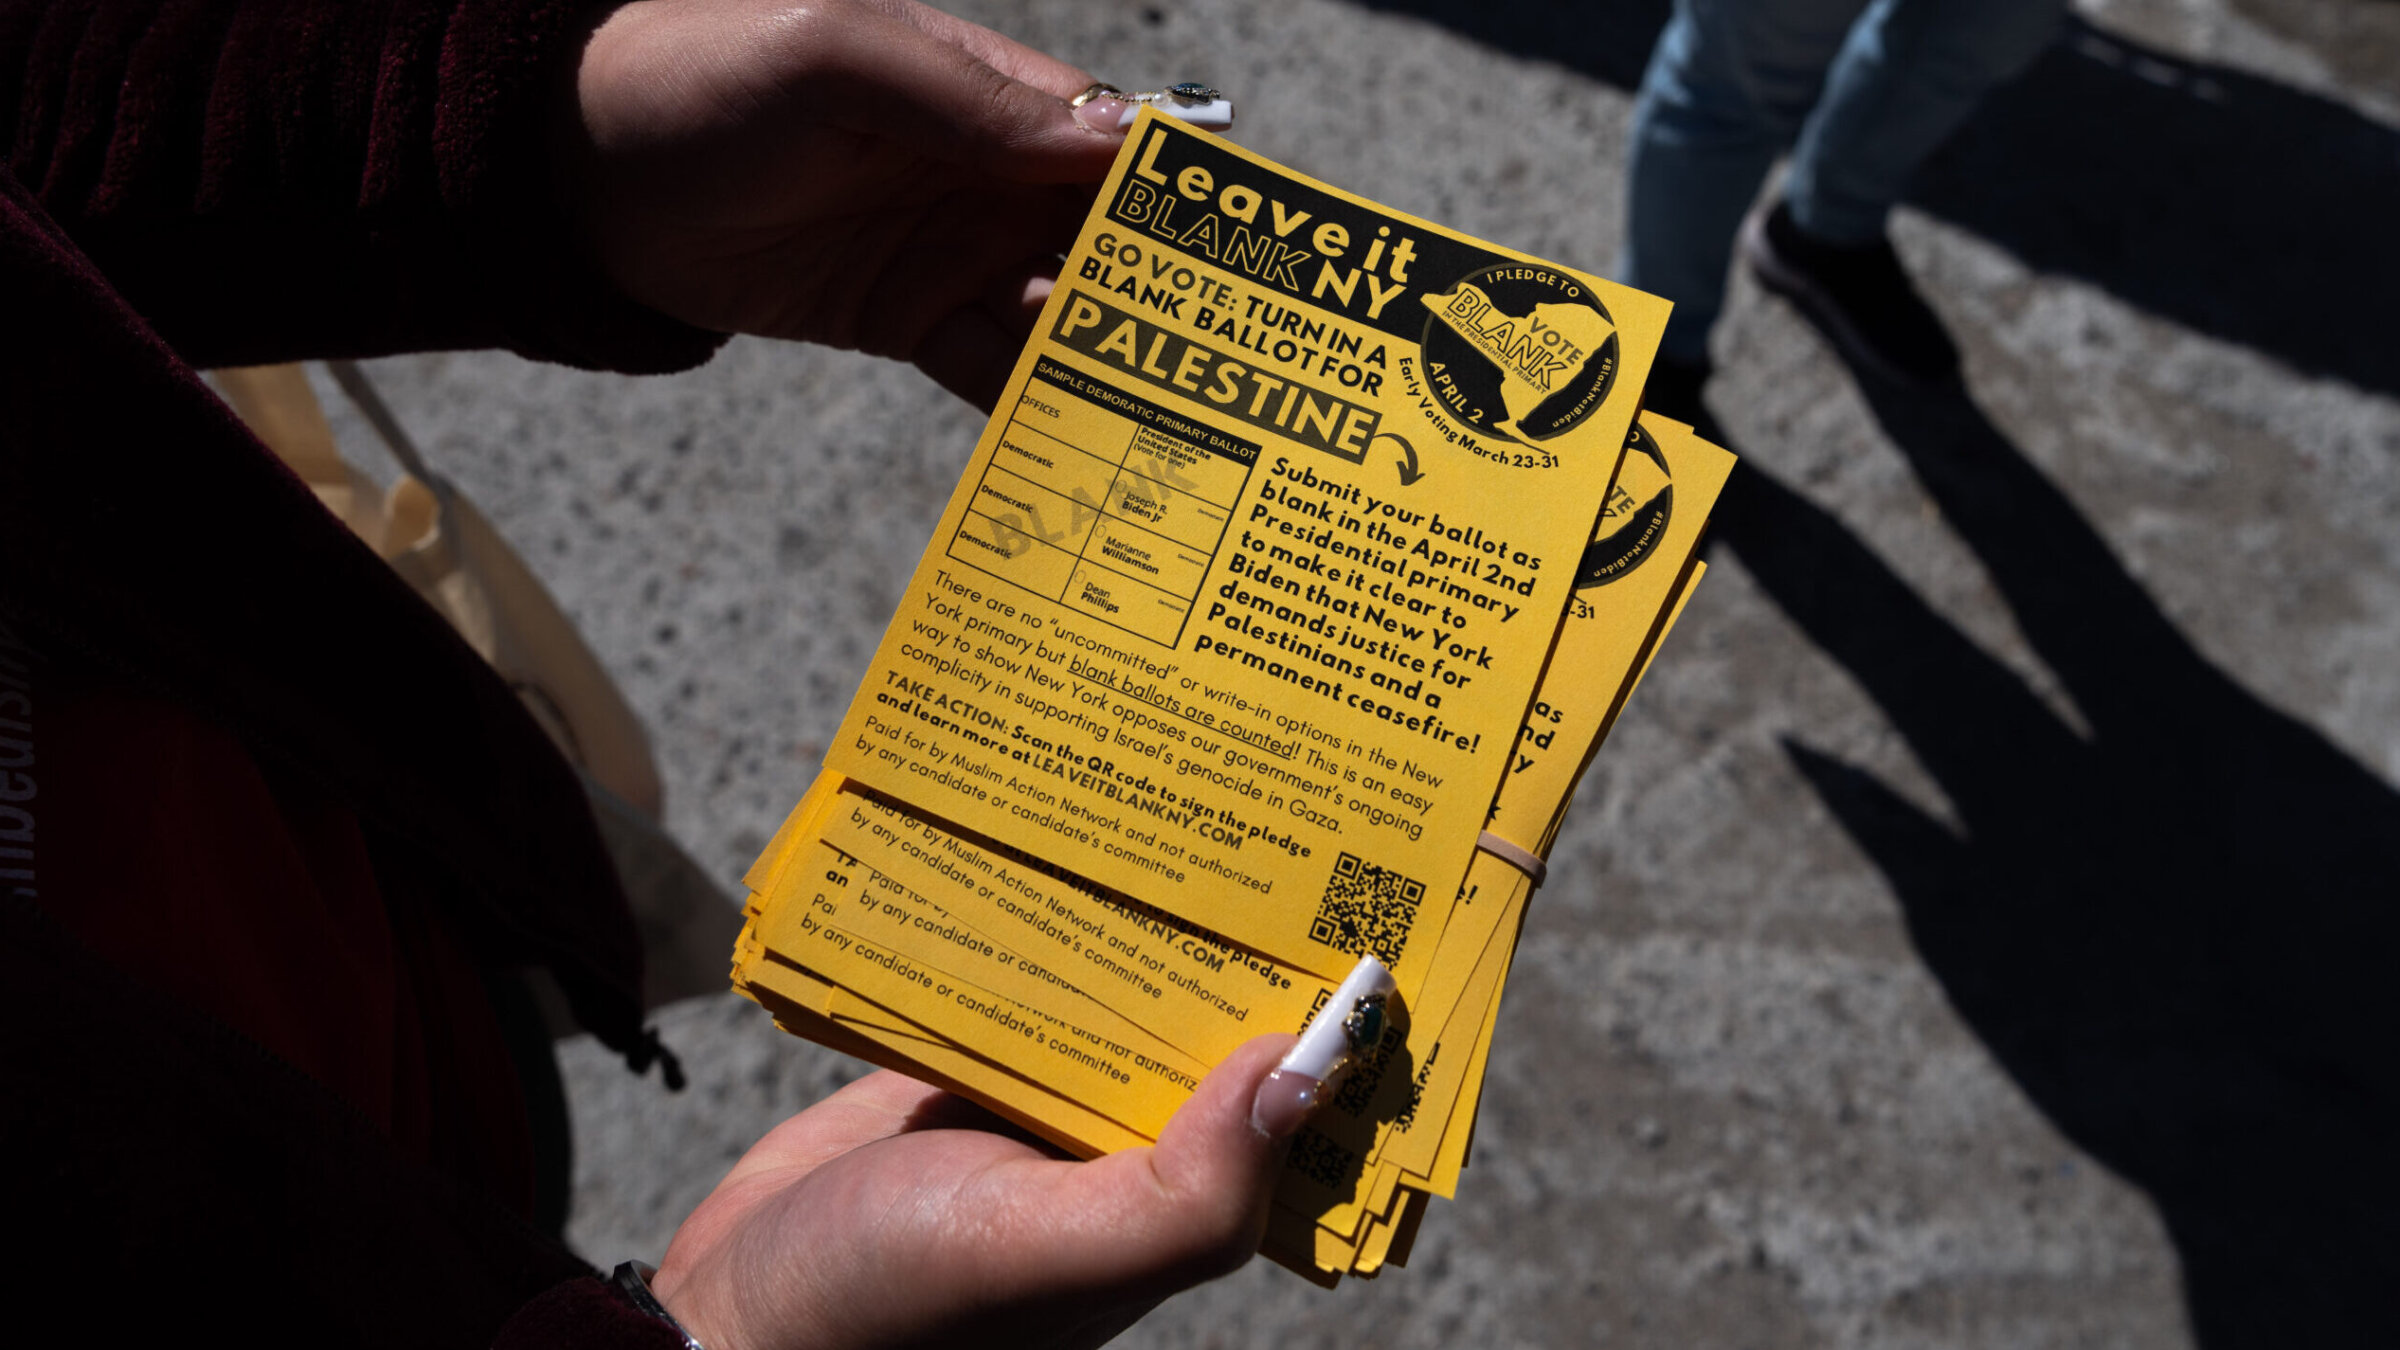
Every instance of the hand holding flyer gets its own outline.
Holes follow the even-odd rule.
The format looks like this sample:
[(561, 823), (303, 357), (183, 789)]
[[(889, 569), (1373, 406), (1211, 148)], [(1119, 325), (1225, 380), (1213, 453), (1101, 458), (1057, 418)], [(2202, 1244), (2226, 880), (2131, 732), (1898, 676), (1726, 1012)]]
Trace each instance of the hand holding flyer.
[(1300, 1030), (1361, 955), (1379, 956), (1398, 983), (1397, 1025), (1370, 1043), (1294, 1146), (1267, 1251), (1315, 1279), (1403, 1258), (1425, 1195), (1454, 1188), (1509, 953), (1564, 801), (1700, 571), (1691, 555), (1731, 459), (1675, 424), (1634, 417), (1668, 307), (1662, 300), (1472, 240), (1326, 187), (1149, 112), (1129, 136), (848, 712), (822, 777), (759, 861), (734, 979), (787, 1028), (954, 1088), (1084, 1156), (1152, 1140), (1210, 1067), (1259, 1032)]
[(1171, 891), (1178, 916), (1315, 974), (1337, 978), (1363, 946), (1413, 990), (1460, 880), (1618, 460), (1667, 307), (1656, 299), (1499, 252), (1291, 175), (1178, 123), (1153, 117), (1136, 129), (1074, 254), (827, 760), (830, 769), (1121, 892)]

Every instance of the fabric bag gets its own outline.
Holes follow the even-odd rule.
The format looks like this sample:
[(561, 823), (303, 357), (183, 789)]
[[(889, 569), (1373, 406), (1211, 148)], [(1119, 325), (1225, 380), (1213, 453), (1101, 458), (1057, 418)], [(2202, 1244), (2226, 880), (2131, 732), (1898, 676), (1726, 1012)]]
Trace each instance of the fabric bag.
[(342, 455), (304, 370), (297, 364), (218, 370), (210, 378), (244, 421), (362, 541), (384, 558), (509, 684), (582, 776), (598, 826), (632, 905), (645, 951), (644, 1000), (647, 1007), (725, 989), (727, 960), (741, 917), (727, 896), (662, 828), (663, 787), (646, 731), (606, 670), (544, 586), (472, 502), (429, 466), (356, 363), (339, 361), (326, 366), (404, 471), (388, 490)]

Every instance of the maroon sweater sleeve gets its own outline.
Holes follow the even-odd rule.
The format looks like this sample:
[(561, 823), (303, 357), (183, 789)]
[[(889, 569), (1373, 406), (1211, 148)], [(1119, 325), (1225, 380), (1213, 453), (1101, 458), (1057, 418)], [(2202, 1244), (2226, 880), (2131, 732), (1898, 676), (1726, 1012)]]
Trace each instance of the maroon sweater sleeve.
[(584, 261), (556, 201), (545, 133), (569, 105), (574, 63), (606, 0), (0, 0), (0, 159), (152, 325), (191, 362), (201, 366), (498, 345), (538, 358), (631, 372), (681, 369), (705, 359), (722, 339), (626, 301)]

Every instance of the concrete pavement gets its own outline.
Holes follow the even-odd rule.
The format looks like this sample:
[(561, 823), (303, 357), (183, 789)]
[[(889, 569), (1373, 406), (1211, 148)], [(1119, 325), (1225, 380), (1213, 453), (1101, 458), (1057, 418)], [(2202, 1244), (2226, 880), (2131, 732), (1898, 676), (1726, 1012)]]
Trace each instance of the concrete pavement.
[[(1167, 1305), (1125, 1337), (1128, 1346), (2150, 1346), (2344, 1343), (2388, 1297), (2391, 1079), (2376, 1038), (2400, 1021), (2362, 959), (2400, 875), (2372, 844), (2400, 823), (2400, 350), (2389, 325), (2400, 115), (2371, 56), (2400, 46), (2393, 5), (2128, 0), (2088, 9), (2069, 41), (1944, 157), (1896, 240), (1966, 350), (1969, 399), (1922, 400), (1862, 387), (1806, 325), (1743, 280), (1720, 332), (1712, 408), (1758, 476), (1729, 510), (1710, 577), (1583, 788), (1509, 984), (1476, 1151), (1458, 1202), (1434, 1208), (1409, 1268), (1326, 1295), (1264, 1264)], [(391, 403), (552, 584), (655, 729), (677, 834), (730, 884), (806, 785), (980, 424), (911, 370), (848, 355), (742, 341), (699, 372), (633, 382), (476, 353), (374, 363)], [(1659, 10), (1426, 4), (977, 0), (961, 12), (1125, 84), (1205, 77), (1236, 94), (1246, 144), (1382, 201), (1542, 255), (1605, 271), (1618, 238), (1627, 93)], [(564, 1048), (579, 1144), (574, 1239), (595, 1262), (659, 1254), (678, 1219), (758, 1133), (856, 1071), (729, 997), (677, 1006), (662, 1019), (694, 1082), (673, 1098), (579, 1042)], [(2234, 200), (2268, 174), (2274, 201)]]

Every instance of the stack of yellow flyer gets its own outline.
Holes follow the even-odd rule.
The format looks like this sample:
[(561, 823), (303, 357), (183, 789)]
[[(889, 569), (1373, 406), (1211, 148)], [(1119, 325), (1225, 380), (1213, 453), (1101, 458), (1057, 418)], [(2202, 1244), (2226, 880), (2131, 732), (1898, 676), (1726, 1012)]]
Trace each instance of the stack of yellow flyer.
[(1148, 1144), (1213, 1064), (1255, 1034), (1299, 1030), (1362, 954), (1380, 957), (1399, 984), (1395, 1023), (1295, 1141), (1264, 1250), (1322, 1283), (1402, 1261), (1429, 1195), (1452, 1195), (1465, 1159), (1493, 1026), (1520, 924), (1574, 785), (1699, 577), (1696, 543), (1733, 462), (1686, 427), (1634, 411), (1669, 309), (1666, 301), (1468, 239), (1307, 179), (1148, 111), (1113, 170), (853, 702), (822, 774), (757, 862), (733, 980), (790, 1031), (953, 1089), (1082, 1156)]

